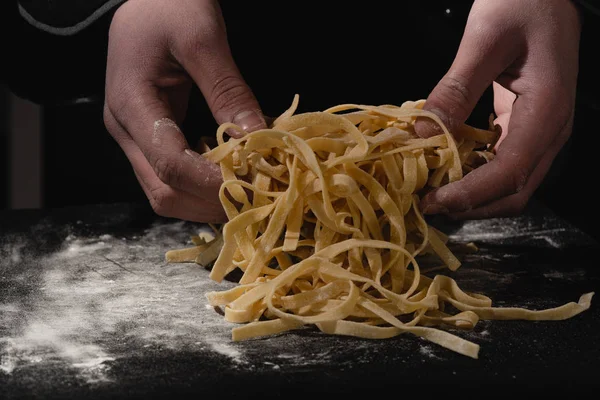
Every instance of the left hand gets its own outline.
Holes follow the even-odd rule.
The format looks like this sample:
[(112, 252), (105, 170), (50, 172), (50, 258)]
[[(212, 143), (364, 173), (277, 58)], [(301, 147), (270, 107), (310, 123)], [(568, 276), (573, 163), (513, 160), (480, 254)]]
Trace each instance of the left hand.
[[(471, 10), (460, 46), (452, 66), (427, 98), (424, 108), (438, 115), (451, 131), (466, 121), (485, 90), (493, 83), (496, 122), (503, 130), (495, 159), (468, 174), (461, 180), (444, 186), (427, 194), (420, 203), (424, 214), (447, 214), (454, 219), (474, 219), (516, 215), (522, 211), (544, 178), (556, 156), (571, 134), (574, 110), (578, 69), (580, 22), (577, 7), (570, 0), (512, 0), (496, 1), (476, 0)], [(441, 130), (426, 119), (416, 123), (417, 133), (423, 137), (439, 134)]]

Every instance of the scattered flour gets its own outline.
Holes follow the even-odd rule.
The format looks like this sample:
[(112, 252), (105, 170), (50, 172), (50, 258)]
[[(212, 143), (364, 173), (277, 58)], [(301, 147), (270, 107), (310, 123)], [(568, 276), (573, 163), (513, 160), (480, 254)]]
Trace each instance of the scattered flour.
[(10, 263), (14, 266), (18, 264), (22, 261), (24, 248), (26, 244), (23, 238), (17, 237), (10, 237), (0, 248), (0, 258)]
[[(60, 250), (36, 261), (33, 267), (40, 278), (33, 285), (34, 292), (28, 299), (33, 302), (25, 308), (14, 302), (0, 302), (0, 373), (14, 374), (21, 369), (50, 363), (79, 371), (79, 377), (90, 384), (110, 381), (110, 364), (123, 354), (106, 346), (115, 335), (142, 348), (149, 344), (177, 350), (201, 340), (205, 340), (207, 351), (227, 356), (235, 363), (243, 363), (242, 352), (230, 344), (232, 324), (227, 322), (211, 307), (206, 307), (204, 293), (213, 290), (223, 290), (233, 286), (230, 282), (216, 283), (209, 279), (208, 271), (194, 264), (166, 264), (164, 258), (165, 251), (182, 246), (193, 232), (181, 222), (155, 224), (136, 240), (125, 241), (106, 234), (98, 237), (85, 237), (67, 236)], [(21, 254), (22, 244), (1, 251), (20, 255), (3, 259), (2, 264), (26, 257)], [(28, 282), (24, 277), (31, 273), (23, 270), (23, 275), (12, 275), (13, 281)]]
[(563, 273), (558, 271), (550, 271), (552, 272), (544, 273), (543, 276), (550, 279), (562, 279), (565, 277)]
[(269, 366), (270, 366), (274, 369), (280, 369), (280, 366), (277, 364), (270, 362), (265, 362), (262, 364)]
[(23, 245), (17, 245), (12, 248), (11, 255), (11, 260), (13, 264), (17, 264), (22, 260), (21, 251)]
[(243, 360), (242, 353), (236, 348), (228, 344), (223, 342), (219, 342), (215, 341), (212, 338), (207, 340), (212, 350), (220, 354), (229, 357), (233, 361), (237, 363), (244, 363), (245, 361)]
[(297, 357), (297, 355), (293, 354), (279, 354), (278, 353), (277, 358), (284, 359), (293, 359)]
[(181, 132), (177, 124), (172, 120), (168, 118), (162, 118), (154, 122), (153, 130), (152, 143), (155, 145), (160, 146), (162, 143), (162, 139), (166, 132), (167, 131), (174, 131)]
[(575, 270), (563, 271), (559, 271), (553, 270), (543, 274), (544, 277), (550, 279), (557, 279), (570, 281), (576, 279), (580, 279), (586, 275), (585, 270), (581, 269), (573, 269)]
[[(450, 234), (449, 238), (454, 241), (464, 242), (471, 241), (479, 242), (508, 241), (517, 241), (523, 238), (528, 238), (542, 241), (554, 248), (561, 248), (568, 244), (565, 240), (564, 232), (569, 230), (568, 226), (556, 225), (556, 220), (553, 219), (543, 220), (541, 224), (535, 223), (529, 216), (521, 216), (512, 218), (498, 218), (494, 219), (465, 221), (458, 229)], [(578, 240), (574, 236), (571, 240)]]
[(103, 241), (95, 241), (92, 239), (77, 239), (73, 238), (69, 245), (60, 255), (61, 257), (70, 258), (81, 257), (82, 255), (94, 253), (98, 250), (103, 249), (109, 246)]
[[(390, 351), (388, 345), (378, 341), (354, 341), (317, 334), (290, 333), (262, 340), (231, 343), (231, 330), (235, 325), (225, 321), (222, 315), (206, 302), (204, 294), (214, 290), (225, 290), (235, 285), (229, 282), (216, 283), (209, 278), (208, 271), (194, 264), (167, 264), (163, 258), (166, 251), (186, 246), (190, 235), (212, 230), (207, 226), (192, 228), (181, 221), (156, 223), (140, 235), (125, 239), (106, 234), (95, 237), (68, 236), (59, 250), (27, 267), (26, 242), (10, 239), (0, 247), (0, 270), (20, 264), (19, 272), (11, 275), (11, 280), (25, 286), (32, 292), (26, 307), (10, 298), (0, 300), (0, 374), (16, 374), (22, 369), (58, 363), (78, 371), (78, 376), (90, 385), (111, 381), (111, 365), (133, 348), (140, 352), (155, 346), (176, 350), (194, 348), (211, 356), (226, 357), (234, 368), (251, 368), (256, 360), (266, 367), (276, 369), (336, 364), (349, 367), (357, 363), (375, 362), (378, 352)], [(553, 237), (562, 227), (533, 232), (527, 221), (503, 222), (502, 229), (488, 223), (468, 223), (449, 237), (453, 240), (470, 241), (533, 236), (542, 238), (555, 247), (561, 246)], [(513, 275), (466, 268), (460, 270), (462, 280), (492, 279), (501, 283), (513, 280)], [(402, 335), (394, 343), (394, 347), (406, 346), (427, 359), (438, 358), (434, 346), (420, 345), (411, 338)], [(128, 344), (121, 349), (110, 346), (115, 337)], [(565, 279), (564, 273), (553, 271), (544, 276), (555, 279)], [(490, 335), (487, 329), (471, 337), (476, 341)], [(30, 280), (31, 271), (36, 271), (37, 280)]]
[(433, 349), (430, 347), (421, 345), (419, 348), (420, 355), (421, 354), (429, 358), (438, 358), (434, 353)]

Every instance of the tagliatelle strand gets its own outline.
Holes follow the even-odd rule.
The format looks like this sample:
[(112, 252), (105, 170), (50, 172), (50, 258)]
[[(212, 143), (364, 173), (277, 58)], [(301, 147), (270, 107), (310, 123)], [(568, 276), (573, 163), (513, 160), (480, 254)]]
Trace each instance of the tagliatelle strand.
[[(493, 308), (491, 299), (482, 295), (463, 292), (452, 278), (441, 274), (432, 278), (422, 275), (417, 258), (425, 255), (434, 256), (451, 272), (460, 267), (460, 261), (448, 248), (446, 235), (427, 224), (418, 206), (420, 197), (427, 190), (459, 180), (466, 174), (494, 158), (493, 146), (500, 135), (495, 126), (485, 130), (464, 125), (451, 133), (436, 115), (422, 109), (425, 101), (406, 102), (399, 106), (388, 105), (376, 106), (344, 104), (319, 112), (296, 114), (299, 97), (295, 96), (291, 107), (276, 119), (272, 127), (249, 133), (232, 124), (222, 124), (217, 131), (218, 146), (204, 154), (207, 159), (220, 165), (224, 181), (219, 195), (229, 219), (222, 231), (223, 246), (209, 276), (218, 282), (237, 267), (244, 271), (239, 286), (226, 291), (207, 293), (209, 304), (224, 307), (225, 319), (242, 325), (233, 329), (232, 340), (242, 340), (284, 332), (311, 325), (327, 334), (348, 335), (372, 339), (383, 339), (410, 333), (472, 358), (478, 358), (479, 346), (444, 330), (444, 325), (471, 330), (480, 319), (560, 320), (571, 317), (589, 309), (593, 293), (584, 294), (579, 301), (551, 309), (536, 311), (519, 308)], [(425, 139), (416, 136), (414, 125), (417, 118), (427, 118), (439, 125), (443, 134)], [(187, 248), (168, 252), (172, 262), (184, 262), (202, 251)], [(229, 128), (245, 134), (242, 138), (226, 140), (224, 135)], [(459, 312), (450, 315), (446, 306), (453, 306)]]

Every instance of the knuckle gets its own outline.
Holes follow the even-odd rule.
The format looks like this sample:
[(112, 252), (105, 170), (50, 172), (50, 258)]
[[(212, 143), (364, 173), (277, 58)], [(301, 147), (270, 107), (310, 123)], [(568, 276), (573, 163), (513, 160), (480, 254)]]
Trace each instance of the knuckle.
[(159, 215), (165, 217), (170, 217), (176, 201), (174, 193), (163, 187), (160, 187), (155, 189), (150, 190), (148, 198), (151, 206), (154, 212)]
[(170, 186), (179, 186), (181, 179), (181, 170), (177, 162), (176, 162), (169, 157), (163, 156), (156, 158), (154, 163), (153, 168), (158, 178), (164, 183)]
[(239, 76), (228, 75), (214, 83), (211, 98), (211, 102), (214, 110), (233, 110), (237, 104), (251, 102), (251, 95), (248, 90), (244, 81)]
[(429, 100), (430, 104), (432, 100), (436, 104), (444, 105), (450, 115), (454, 115), (459, 114), (465, 117), (469, 115), (469, 105), (471, 102), (472, 94), (464, 79), (457, 75), (453, 75), (447, 74), (440, 82), (438, 87), (442, 90), (436, 90), (433, 95), (433, 99)]

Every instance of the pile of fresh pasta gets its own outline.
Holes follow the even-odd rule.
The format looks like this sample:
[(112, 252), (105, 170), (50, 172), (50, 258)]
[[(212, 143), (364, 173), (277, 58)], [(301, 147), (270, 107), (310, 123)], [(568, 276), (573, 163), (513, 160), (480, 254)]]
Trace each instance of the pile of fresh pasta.
[[(408, 332), (466, 356), (478, 358), (479, 346), (443, 328), (472, 329), (480, 319), (559, 320), (569, 318), (589, 308), (593, 293), (584, 294), (577, 303), (572, 302), (556, 308), (538, 311), (515, 308), (494, 308), (489, 297), (462, 291), (454, 280), (442, 273), (429, 278), (421, 272), (418, 260), (424, 257), (434, 258), (451, 271), (459, 269), (460, 261), (450, 249), (447, 236), (427, 224), (418, 206), (420, 197), (425, 191), (457, 180), (494, 157), (493, 147), (500, 134), (491, 117), (489, 130), (478, 129), (465, 124), (458, 132), (450, 132), (437, 116), (422, 109), (425, 101), (408, 101), (399, 106), (340, 105), (323, 111), (296, 114), (299, 97), (295, 96), (292, 106), (273, 122), (269, 128), (249, 133), (232, 124), (222, 124), (217, 131), (217, 145), (203, 155), (221, 166), (223, 181), (219, 196), (229, 220), (214, 238), (194, 238), (195, 247), (167, 252), (167, 261), (194, 261), (206, 266), (213, 262), (210, 278), (219, 282), (236, 269), (243, 271), (238, 285), (229, 290), (206, 294), (210, 304), (224, 308), (225, 320), (241, 324), (232, 330), (232, 339), (238, 341), (313, 326), (325, 333), (382, 340)], [(420, 138), (415, 134), (414, 125), (418, 117), (431, 119), (444, 133), (428, 138)], [(225, 136), (228, 130), (239, 131), (240, 138)]]

